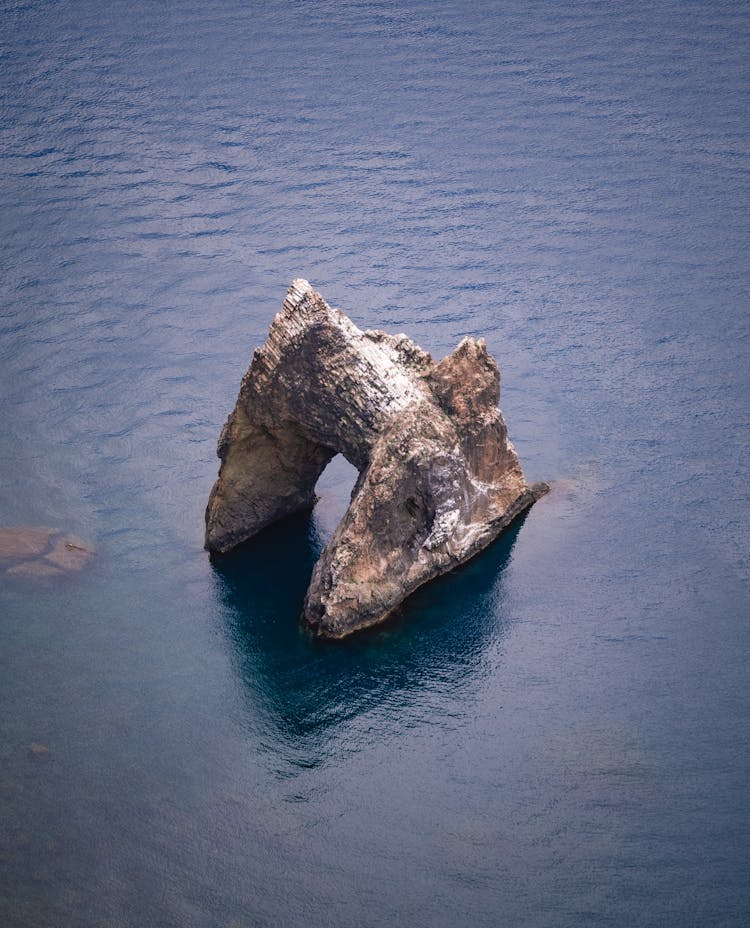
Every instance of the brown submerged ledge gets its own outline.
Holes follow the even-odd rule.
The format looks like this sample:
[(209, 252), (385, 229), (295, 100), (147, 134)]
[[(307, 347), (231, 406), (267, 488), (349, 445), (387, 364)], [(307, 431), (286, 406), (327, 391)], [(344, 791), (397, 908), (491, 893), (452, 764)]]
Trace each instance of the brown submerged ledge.
[(306, 280), (294, 280), (264, 346), (256, 350), (218, 444), (221, 467), (207, 505), (205, 546), (211, 552), (226, 552), (282, 517), (314, 505), (316, 480), (335, 453), (341, 453), (360, 471), (349, 507), (314, 568), (304, 605), (303, 621), (318, 636), (337, 639), (386, 619), (416, 588), (468, 560), (492, 542), (516, 518), (549, 489), (543, 482), (528, 486), (498, 406), (501, 375), (483, 339), (464, 338), (453, 352), (438, 363), (406, 336), (359, 330), (339, 309), (331, 308)]
[(35, 580), (47, 580), (80, 571), (89, 564), (95, 553), (89, 543), (77, 537), (52, 528), (20, 525), (16, 526), (0, 526), (0, 574), (8, 577)]

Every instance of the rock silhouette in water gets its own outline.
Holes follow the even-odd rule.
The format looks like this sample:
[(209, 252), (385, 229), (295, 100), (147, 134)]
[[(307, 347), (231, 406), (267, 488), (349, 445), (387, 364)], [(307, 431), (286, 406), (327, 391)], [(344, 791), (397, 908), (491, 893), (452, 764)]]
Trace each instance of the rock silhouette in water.
[(464, 338), (452, 353), (437, 363), (406, 336), (359, 330), (339, 309), (331, 308), (306, 280), (295, 279), (271, 327), (267, 343), (256, 350), (218, 444), (221, 467), (206, 508), (206, 549), (224, 553), (277, 519), (315, 504), (315, 483), (331, 457), (340, 452), (360, 471), (349, 508), (315, 566), (304, 605), (304, 622), (321, 637), (339, 638), (385, 619), (415, 588), (474, 556), (548, 489), (546, 484), (527, 485), (498, 406), (500, 375), (483, 339)]

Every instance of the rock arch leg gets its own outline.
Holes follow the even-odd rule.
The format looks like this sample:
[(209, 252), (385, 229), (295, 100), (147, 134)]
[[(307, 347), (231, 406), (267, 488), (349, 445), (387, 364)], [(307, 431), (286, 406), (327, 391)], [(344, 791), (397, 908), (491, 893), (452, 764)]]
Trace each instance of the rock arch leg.
[(225, 425), (219, 445), (219, 453), (222, 460), (219, 477), (211, 493), (206, 510), (206, 546), (210, 551), (225, 552), (251, 537), (271, 523), (287, 515), (312, 507), (316, 499), (314, 489), (319, 476), (336, 452), (305, 437), (293, 425), (279, 426), (273, 429), (250, 422), (244, 409), (240, 408), (234, 411)]

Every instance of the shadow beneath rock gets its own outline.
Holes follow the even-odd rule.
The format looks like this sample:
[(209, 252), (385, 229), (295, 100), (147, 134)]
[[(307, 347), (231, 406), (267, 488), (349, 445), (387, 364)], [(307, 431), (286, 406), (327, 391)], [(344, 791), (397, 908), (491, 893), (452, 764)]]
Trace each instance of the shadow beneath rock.
[(453, 694), (471, 684), (488, 642), (504, 634), (503, 577), (524, 518), (519, 518), (495, 543), (468, 563), (422, 587), (405, 602), (397, 614), (386, 623), (336, 643), (314, 639), (300, 627), (301, 609), (311, 572), (323, 546), (312, 514), (303, 514), (281, 520), (229, 554), (211, 558), (218, 599), (222, 602), (232, 659), (254, 709), (261, 707), (280, 738), (314, 764), (326, 753), (326, 734), (334, 728), (380, 712), (396, 713), (420, 700), (453, 699)]

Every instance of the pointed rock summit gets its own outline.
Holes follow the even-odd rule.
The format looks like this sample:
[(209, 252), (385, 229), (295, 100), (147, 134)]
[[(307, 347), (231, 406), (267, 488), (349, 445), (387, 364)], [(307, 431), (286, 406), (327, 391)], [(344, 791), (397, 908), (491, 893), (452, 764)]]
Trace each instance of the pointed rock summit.
[(477, 554), (549, 488), (543, 483), (528, 486), (498, 406), (500, 374), (482, 339), (464, 338), (453, 352), (437, 363), (406, 336), (359, 330), (340, 310), (330, 307), (305, 279), (294, 280), (264, 346), (256, 350), (218, 444), (220, 471), (207, 505), (205, 545), (211, 552), (226, 552), (281, 517), (314, 506), (316, 481), (331, 458), (339, 452), (360, 471), (348, 510), (314, 568), (304, 605), (303, 621), (320, 637), (339, 638), (383, 620), (416, 588)]

